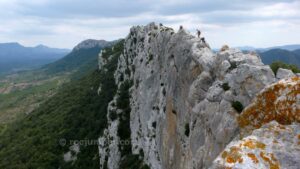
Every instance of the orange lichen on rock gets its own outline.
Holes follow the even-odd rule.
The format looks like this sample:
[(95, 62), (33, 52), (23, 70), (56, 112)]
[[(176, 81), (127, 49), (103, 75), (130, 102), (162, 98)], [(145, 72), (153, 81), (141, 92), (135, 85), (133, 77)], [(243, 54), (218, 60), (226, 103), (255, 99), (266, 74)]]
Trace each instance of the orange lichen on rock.
[(282, 80), (266, 88), (261, 92), (257, 96), (252, 104), (247, 107), (238, 118), (238, 122), (241, 128), (249, 127), (253, 129), (262, 127), (262, 125), (274, 120), (281, 124), (290, 124), (293, 122), (300, 122), (300, 106), (296, 104), (299, 103), (300, 93), (300, 77), (293, 77), (289, 79)]
[(266, 145), (263, 143), (253, 139), (249, 139), (245, 141), (242, 145), (251, 149), (256, 149), (257, 148), (261, 149), (265, 149)]
[(230, 148), (229, 152), (225, 151), (222, 154), (222, 158), (225, 159), (227, 163), (237, 163), (237, 162), (241, 163), (243, 162), (242, 155), (240, 153), (241, 149), (238, 147), (234, 146)]
[(253, 163), (257, 164), (259, 161), (255, 155), (256, 154), (250, 153), (247, 154), (249, 158), (253, 161)]
[[(275, 121), (271, 121), (271, 122), (264, 125), (258, 129), (254, 129), (250, 135), (244, 137), (239, 140), (235, 140), (230, 143), (225, 149), (216, 159), (213, 166), (217, 166), (212, 169), (223, 168), (219, 166), (227, 167), (249, 169), (255, 168), (266, 169), (295, 168), (300, 166), (299, 156), (300, 152), (299, 144), (300, 140), (300, 127), (299, 123), (295, 123), (288, 125), (282, 125)], [(239, 139), (240, 135), (235, 138)], [(238, 163), (240, 159), (241, 163)]]
[(261, 152), (260, 155), (263, 160), (269, 164), (270, 169), (279, 169), (280, 167), (278, 161), (272, 153), (268, 154), (266, 154), (263, 152)]

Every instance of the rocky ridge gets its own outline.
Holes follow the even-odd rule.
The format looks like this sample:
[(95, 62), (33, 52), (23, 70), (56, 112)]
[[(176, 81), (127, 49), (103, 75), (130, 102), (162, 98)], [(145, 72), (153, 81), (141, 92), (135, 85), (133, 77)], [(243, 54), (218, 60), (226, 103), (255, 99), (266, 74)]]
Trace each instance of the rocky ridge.
[(103, 40), (96, 40), (92, 39), (89, 39), (85, 40), (79, 43), (79, 44), (74, 47), (73, 51), (75, 51), (81, 49), (87, 49), (91, 48), (98, 47), (104, 48), (112, 45), (116, 43), (118, 41), (113, 41), (111, 42)]
[[(227, 151), (234, 145), (253, 138), (245, 136), (244, 140), (238, 141), (243, 130), (240, 119), (257, 102), (251, 102), (265, 87), (273, 84), (281, 78), (292, 76), (290, 72), (281, 70), (280, 77), (275, 77), (270, 67), (263, 64), (259, 56), (254, 53), (244, 54), (237, 49), (225, 48), (216, 54), (208, 47), (210, 46), (183, 29), (176, 32), (171, 28), (152, 23), (145, 26), (137, 26), (132, 28), (124, 43), (124, 51), (118, 62), (118, 68), (114, 75), (118, 90), (117, 94), (109, 105), (108, 110), (108, 126), (103, 135), (99, 140), (100, 168), (118, 169), (126, 155), (125, 150), (129, 148), (124, 145), (124, 139), (130, 142), (130, 153), (138, 156), (149, 167), (155, 169), (187, 169), (217, 167), (225, 168), (228, 166), (222, 162), (222, 150)], [(129, 109), (118, 101), (125, 88), (130, 96)], [(263, 140), (265, 130), (258, 128), (269, 124), (260, 122), (253, 132), (258, 139)], [(273, 163), (286, 163), (286, 160), (279, 160), (264, 164), (261, 168), (271, 168)], [(296, 115), (299, 116), (299, 92), (295, 94)], [(130, 127), (129, 136), (125, 135), (120, 132), (124, 126)], [(100, 69), (108, 58), (102, 58), (100, 53)], [(300, 129), (298, 123), (286, 128)], [(300, 122), (297, 118), (289, 122)], [(242, 107), (247, 107), (241, 115)], [(270, 118), (267, 122), (278, 119)], [(285, 102), (287, 107), (291, 102)], [(270, 125), (276, 126), (278, 124), (272, 123)], [(291, 137), (298, 133), (291, 133)], [(295, 91), (300, 91), (298, 86)], [(288, 99), (288, 96), (281, 99)], [(296, 148), (295, 153), (299, 153)]]

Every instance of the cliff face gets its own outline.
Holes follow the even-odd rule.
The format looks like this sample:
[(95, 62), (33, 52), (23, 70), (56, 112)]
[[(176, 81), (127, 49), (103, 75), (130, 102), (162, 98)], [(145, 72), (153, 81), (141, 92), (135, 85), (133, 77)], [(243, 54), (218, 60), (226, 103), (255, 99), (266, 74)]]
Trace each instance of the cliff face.
[[(110, 104), (108, 110), (108, 127), (103, 137), (99, 138), (99, 148), (101, 168), (119, 169), (126, 157), (124, 139), (130, 142), (130, 153), (137, 156), (152, 169), (191, 169), (206, 168), (216, 164), (212, 162), (239, 133), (241, 128), (238, 118), (243, 107), (248, 106), (256, 95), (265, 87), (277, 81), (271, 69), (267, 66), (262, 64), (260, 57), (254, 54), (243, 54), (240, 50), (224, 48), (219, 53), (215, 53), (210, 49), (208, 44), (193, 36), (183, 29), (176, 32), (170, 28), (151, 24), (144, 26), (133, 27), (125, 40), (123, 53), (119, 59), (118, 68), (115, 74), (116, 84), (118, 84), (118, 93)], [(130, 103), (128, 107), (117, 100), (124, 97), (124, 86), (127, 86)], [(128, 126), (129, 136), (120, 131)], [(105, 63), (106, 58), (100, 56), (101, 63)], [(299, 106), (299, 98), (298, 93), (296, 99)]]

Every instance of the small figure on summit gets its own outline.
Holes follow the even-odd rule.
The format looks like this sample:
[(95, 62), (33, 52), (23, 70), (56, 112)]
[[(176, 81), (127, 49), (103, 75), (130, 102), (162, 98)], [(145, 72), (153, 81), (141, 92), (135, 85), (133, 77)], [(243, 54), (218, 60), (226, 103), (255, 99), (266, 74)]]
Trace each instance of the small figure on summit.
[(201, 31), (197, 29), (197, 34), (198, 38), (200, 38), (201, 32)]
[(201, 42), (206, 43), (205, 38), (203, 36), (201, 39)]
[(179, 28), (181, 31), (183, 28), (183, 26), (181, 24)]

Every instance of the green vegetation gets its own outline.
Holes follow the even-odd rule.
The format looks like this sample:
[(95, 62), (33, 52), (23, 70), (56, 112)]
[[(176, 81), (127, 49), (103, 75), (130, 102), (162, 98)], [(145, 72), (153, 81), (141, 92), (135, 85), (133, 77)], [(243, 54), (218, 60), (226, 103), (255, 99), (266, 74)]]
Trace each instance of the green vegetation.
[(24, 115), (25, 113), (29, 113), (54, 94), (60, 87), (60, 86), (68, 81), (68, 74), (56, 76), (51, 77), (44, 74), (33, 71), (25, 71), (19, 73), (13, 74), (8, 76), (2, 77), (2, 82), (0, 82), (0, 126), (4, 124), (4, 126), (18, 118), (20, 116)]
[(294, 72), (295, 73), (300, 73), (300, 70), (296, 65), (288, 64), (278, 61), (274, 62), (270, 65), (270, 66), (275, 75), (276, 75), (278, 69), (281, 68), (288, 69)]
[(222, 86), (223, 90), (226, 91), (230, 89), (230, 87), (228, 83), (223, 83)]
[(231, 65), (229, 69), (230, 70), (236, 69), (237, 67), (237, 63), (236, 62), (232, 62), (230, 63)]
[(260, 53), (261, 58), (263, 62), (263, 63), (271, 65), (269, 64), (273, 64), (272, 63), (277, 61), (282, 62), (288, 64), (293, 64), (299, 67), (300, 69), (300, 55), (299, 50), (291, 51), (286, 50), (282, 49), (273, 49), (263, 52)]
[[(116, 50), (110, 60), (105, 66), (106, 71), (99, 71), (95, 70), (88, 73), (82, 78), (77, 80), (73, 80), (61, 87), (56, 94), (43, 103), (29, 115), (25, 116), (10, 124), (6, 128), (1, 134), (0, 141), (0, 168), (11, 169), (45, 168), (49, 169), (62, 168), (66, 169), (89, 168), (99, 168), (99, 158), (97, 145), (80, 146), (80, 153), (77, 154), (77, 160), (72, 162), (65, 162), (63, 159), (63, 154), (69, 151), (70, 140), (97, 140), (102, 133), (103, 129), (107, 126), (107, 121), (106, 116), (108, 103), (112, 100), (117, 88), (114, 79), (113, 74), (117, 67), (117, 63), (118, 57), (122, 50)], [(66, 139), (66, 147), (59, 144), (59, 139)], [(117, 49), (123, 49), (122, 42), (117, 45)], [(102, 90), (98, 95), (97, 90), (101, 83)]]
[[(125, 81), (120, 87), (118, 94), (119, 96), (117, 100), (117, 108), (122, 110), (123, 111), (120, 118), (120, 123), (118, 127), (118, 135), (123, 142), (130, 142), (130, 136), (131, 132), (130, 127), (130, 110), (131, 112), (130, 103), (130, 98), (129, 89), (132, 85), (132, 83), (128, 81)], [(121, 152), (121, 156), (125, 155), (131, 152), (131, 144), (125, 145), (120, 146)]]
[[(0, 106), (3, 105), (14, 107), (14, 103), (20, 103), (28, 104), (23, 99), (36, 98), (35, 102), (40, 104), (27, 115), (20, 116), (10, 123), (0, 126), (0, 168), (11, 169), (26, 169), (30, 168), (53, 169), (60, 168), (64, 169), (99, 168), (99, 157), (97, 144), (84, 145), (80, 145), (80, 152), (77, 154), (73, 152), (71, 154), (76, 155), (77, 160), (68, 162), (64, 161), (63, 155), (71, 150), (68, 148), (76, 141), (95, 141), (101, 136), (103, 131), (107, 126), (107, 106), (117, 92), (117, 88), (113, 74), (117, 67), (118, 58), (123, 50), (123, 40), (115, 45), (113, 51), (110, 47), (106, 49), (103, 57), (107, 59), (107, 63), (101, 71), (96, 70), (97, 60), (82, 65), (75, 69), (77, 63), (72, 62), (73, 66), (58, 65), (52, 65), (30, 75), (30, 71), (26, 78), (38, 83), (21, 90), (15, 90), (6, 95), (0, 95)], [(121, 152), (122, 156), (121, 164), (121, 168), (128, 169), (150, 169), (143, 161), (143, 156), (132, 154), (131, 150), (130, 133), (130, 98), (129, 89), (132, 85), (132, 81), (125, 81), (118, 91), (119, 96), (116, 106), (124, 111), (119, 115), (115, 112), (111, 112), (110, 119), (120, 119), (120, 125), (118, 132), (121, 139), (130, 142), (130, 144), (122, 146)], [(16, 81), (23, 83), (22, 77), (11, 77)], [(1, 87), (7, 87), (8, 83), (5, 81), (0, 81)], [(62, 83), (67, 77), (71, 78), (69, 82)], [(97, 91), (100, 84), (102, 90), (98, 93)], [(66, 144), (60, 144), (62, 139), (66, 141)], [(48, 99), (44, 99), (45, 95), (49, 96)], [(81, 74), (76, 74), (82, 71)]]
[(98, 59), (98, 55), (102, 48), (98, 47), (93, 47), (95, 48), (85, 49), (81, 49), (73, 51), (67, 55), (63, 58), (57, 61), (47, 65), (42, 68), (47, 74), (56, 74), (64, 72), (72, 72), (77, 71), (74, 78), (78, 79), (87, 73), (93, 70), (97, 69)]
[(113, 121), (117, 119), (118, 115), (117, 115), (116, 111), (111, 111), (109, 115), (111, 120)]
[(232, 106), (237, 112), (241, 113), (243, 111), (244, 107), (242, 103), (238, 101), (234, 101), (233, 103), (232, 101)]
[(188, 138), (190, 134), (190, 130), (189, 123), (186, 123), (185, 126), (185, 134)]

